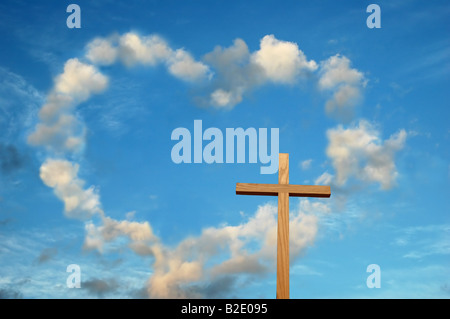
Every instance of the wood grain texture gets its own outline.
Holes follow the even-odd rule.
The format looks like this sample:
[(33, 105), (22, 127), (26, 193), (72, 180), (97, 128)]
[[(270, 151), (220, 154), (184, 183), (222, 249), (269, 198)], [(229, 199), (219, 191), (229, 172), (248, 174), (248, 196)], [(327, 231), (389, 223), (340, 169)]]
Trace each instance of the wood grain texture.
[(279, 161), (278, 180), (278, 184), (289, 184), (289, 154), (285, 153), (280, 153), (279, 156)]
[[(277, 299), (289, 299), (289, 194), (288, 190), (283, 192), (278, 192), (278, 216), (277, 239), (277, 288), (276, 295)], [(279, 186), (287, 185), (289, 182), (289, 158), (288, 154), (279, 154)]]
[(289, 197), (288, 193), (280, 193), (278, 197), (278, 216), (277, 239), (277, 280), (276, 299), (289, 299)]
[(314, 185), (292, 185), (286, 184), (282, 185), (278, 184), (266, 184), (244, 183), (236, 183), (236, 194), (241, 195), (253, 195), (272, 196), (276, 196), (280, 193), (289, 193), (289, 196), (294, 197), (318, 197), (327, 198), (331, 196), (331, 191), (330, 186)]

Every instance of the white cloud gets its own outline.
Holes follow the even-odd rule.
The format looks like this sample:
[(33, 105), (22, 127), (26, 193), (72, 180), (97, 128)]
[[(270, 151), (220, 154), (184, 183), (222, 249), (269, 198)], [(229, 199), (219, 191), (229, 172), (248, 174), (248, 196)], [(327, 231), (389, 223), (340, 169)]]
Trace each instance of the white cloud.
[(96, 38), (87, 44), (87, 49), (86, 58), (90, 60), (93, 63), (99, 65), (108, 65), (113, 64), (116, 60), (118, 56), (118, 51), (117, 46), (114, 46), (111, 40), (102, 38)]
[(357, 126), (344, 129), (341, 125), (334, 129), (329, 129), (327, 132), (329, 143), (326, 151), (327, 155), (331, 160), (336, 173), (335, 180), (338, 185), (344, 185), (350, 177), (369, 182), (376, 182), (380, 183), (382, 189), (390, 189), (394, 184), (398, 173), (394, 161), (395, 153), (403, 148), (407, 134), (405, 130), (401, 130), (383, 142), (379, 134), (370, 123), (364, 120), (360, 120)]
[(304, 170), (308, 170), (311, 166), (311, 164), (313, 160), (312, 159), (308, 159), (303, 161), (300, 163), (300, 165), (303, 171)]
[(342, 84), (353, 85), (359, 85), (364, 78), (363, 74), (357, 70), (350, 67), (350, 61), (346, 56), (335, 55), (321, 63), (321, 76), (319, 80), (319, 87), (322, 89), (332, 89)]
[(160, 37), (156, 35), (152, 35), (140, 37), (139, 35), (130, 32), (121, 36), (119, 40), (119, 56), (124, 65), (131, 66), (138, 64), (145, 64), (153, 66), (160, 62), (164, 62), (171, 54), (171, 50), (166, 42)]
[(242, 100), (242, 94), (241, 90), (230, 91), (226, 91), (222, 89), (218, 89), (213, 92), (212, 92), (210, 97), (211, 99), (211, 104), (217, 107), (229, 107), (230, 105), (234, 105), (240, 103)]
[(328, 185), (332, 182), (333, 178), (333, 175), (329, 174), (328, 172), (325, 172), (317, 178), (314, 182), (314, 184), (319, 185)]
[(47, 159), (40, 168), (40, 178), (45, 184), (53, 189), (57, 197), (64, 202), (64, 212), (67, 217), (79, 219), (87, 219), (92, 217), (97, 214), (103, 214), (100, 204), (99, 196), (93, 186), (83, 190), (84, 181), (78, 178), (79, 165), (65, 160)]
[(54, 88), (55, 92), (65, 94), (70, 96), (81, 102), (86, 100), (94, 93), (100, 93), (108, 86), (108, 79), (95, 68), (94, 66), (80, 62), (78, 59), (74, 58), (68, 60), (65, 64), (63, 73), (58, 76), (55, 81), (55, 86)]
[(298, 75), (304, 72), (313, 71), (317, 69), (317, 64), (312, 60), (308, 62), (303, 52), (299, 49), (297, 44), (292, 42), (278, 40), (272, 35), (265, 35), (260, 42), (260, 49), (252, 54), (251, 61), (256, 64), (262, 67), (268, 80), (281, 83), (291, 83), (295, 81)]
[(63, 112), (67, 113), (70, 109), (70, 108), (74, 106), (74, 97), (66, 94), (59, 93), (52, 91), (46, 98), (46, 102), (41, 108), (39, 112), (39, 118), (43, 121), (41, 122), (50, 123), (56, 120), (61, 113)]
[(210, 72), (208, 66), (200, 62), (194, 60), (192, 56), (187, 52), (181, 49), (178, 49), (172, 53), (172, 54), (168, 59), (168, 65), (170, 73), (176, 77), (181, 79), (185, 81), (192, 82), (207, 78)]
[(161, 268), (156, 268), (154, 273), (149, 280), (149, 288), (148, 292), (150, 298), (185, 298), (189, 295), (180, 287), (184, 284), (188, 284), (200, 280), (202, 276), (203, 271), (201, 262), (197, 261), (188, 261), (180, 259), (176, 255), (168, 258), (169, 262), (164, 265), (164, 270)]
[(312, 201), (308, 199), (301, 199), (299, 205), (301, 211), (307, 214), (316, 214), (314, 215), (321, 214), (327, 214), (331, 213), (331, 209), (329, 204), (328, 202), (318, 201)]
[(164, 63), (172, 75), (184, 81), (193, 82), (209, 78), (211, 76), (209, 67), (203, 63), (195, 60), (188, 52), (183, 49), (172, 49), (164, 39), (156, 35), (141, 36), (133, 32), (129, 32), (119, 36), (112, 36), (108, 38), (97, 38), (91, 41), (86, 47), (87, 52), (86, 56), (91, 62), (101, 65), (109, 65), (115, 63), (118, 57), (122, 63), (129, 67), (141, 64), (144, 65), (154, 66)]
[(320, 76), (318, 84), (320, 90), (332, 92), (333, 96), (326, 103), (326, 112), (331, 115), (335, 115), (342, 120), (349, 121), (353, 115), (353, 109), (358, 103), (362, 96), (361, 90), (366, 86), (367, 79), (365, 80), (363, 73), (355, 69), (350, 67), (350, 61), (346, 56), (335, 55), (320, 63)]
[(103, 253), (104, 240), (103, 239), (100, 232), (97, 228), (93, 223), (92, 221), (88, 221), (85, 225), (85, 234), (86, 232), (83, 248), (89, 250), (96, 250), (101, 253)]
[(69, 114), (60, 114), (55, 121), (47, 123), (46, 122), (37, 124), (34, 132), (28, 136), (28, 143), (32, 145), (39, 145), (44, 146), (48, 149), (60, 152), (65, 151), (69, 151), (76, 152), (82, 149), (84, 145), (85, 135), (85, 129), (84, 127), (77, 118)]
[(46, 103), (40, 110), (39, 115), (41, 122), (37, 123), (35, 130), (28, 137), (28, 144), (43, 146), (50, 150), (61, 152), (67, 151), (74, 152), (81, 150), (84, 144), (85, 136), (85, 130), (84, 126), (75, 116), (70, 113), (77, 103), (80, 103), (86, 100), (93, 94), (102, 92), (108, 86), (108, 78), (102, 74), (93, 66), (79, 61), (77, 58), (67, 60), (64, 67), (64, 72), (57, 76), (55, 79), (54, 87), (47, 97)]
[(124, 220), (120, 221), (107, 217), (103, 217), (103, 224), (100, 229), (105, 240), (110, 241), (115, 239), (120, 236), (124, 235), (129, 237), (133, 241), (141, 241), (154, 240), (155, 238), (151, 227), (148, 222), (136, 222)]

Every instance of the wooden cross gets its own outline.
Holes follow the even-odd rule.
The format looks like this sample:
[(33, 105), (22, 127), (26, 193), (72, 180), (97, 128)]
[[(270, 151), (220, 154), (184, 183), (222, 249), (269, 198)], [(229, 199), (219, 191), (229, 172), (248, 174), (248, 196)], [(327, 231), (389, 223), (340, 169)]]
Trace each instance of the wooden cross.
[(277, 241), (277, 286), (276, 295), (277, 299), (289, 299), (289, 196), (300, 197), (317, 197), (328, 198), (331, 194), (330, 186), (304, 185), (293, 185), (289, 184), (289, 154), (285, 153), (279, 153), (279, 160), (278, 184), (263, 184), (241, 183), (236, 183), (236, 194), (241, 195), (255, 195), (278, 196), (278, 218)]

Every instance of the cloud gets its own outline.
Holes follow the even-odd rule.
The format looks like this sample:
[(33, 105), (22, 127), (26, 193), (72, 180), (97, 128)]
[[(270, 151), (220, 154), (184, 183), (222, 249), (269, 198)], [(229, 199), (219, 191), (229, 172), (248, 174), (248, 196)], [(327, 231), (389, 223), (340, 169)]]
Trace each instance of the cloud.
[(178, 49), (172, 54), (168, 60), (168, 64), (169, 72), (176, 77), (189, 82), (193, 82), (207, 77), (209, 73), (209, 67), (204, 64), (200, 62), (195, 61), (191, 55), (187, 52), (181, 49)]
[(64, 202), (64, 212), (67, 217), (78, 219), (87, 219), (92, 217), (97, 214), (103, 214), (100, 203), (99, 196), (93, 186), (83, 190), (83, 187), (85, 182), (76, 175), (78, 175), (79, 165), (66, 160), (48, 159), (40, 166), (40, 178), (45, 184), (53, 189), (56, 196)]
[(168, 259), (169, 262), (164, 264), (165, 270), (155, 267), (154, 273), (150, 278), (148, 292), (150, 298), (185, 298), (187, 294), (183, 290), (182, 286), (193, 282), (199, 281), (201, 278), (203, 273), (202, 268), (202, 263), (199, 261), (185, 261), (175, 256)]
[(185, 289), (186, 296), (189, 298), (203, 298), (217, 299), (230, 298), (230, 294), (233, 293), (237, 284), (237, 276), (229, 275), (215, 278), (210, 281), (203, 284), (193, 285), (190, 286)]
[(30, 128), (38, 110), (44, 99), (43, 94), (27, 82), (23, 77), (0, 66), (0, 140), (11, 141), (22, 139), (22, 133)]
[(314, 184), (319, 185), (328, 185), (332, 183), (333, 179), (334, 176), (328, 173), (329, 172), (325, 172), (317, 178), (314, 182)]
[(260, 42), (260, 49), (252, 54), (251, 61), (255, 64), (261, 66), (267, 79), (274, 82), (281, 83), (293, 83), (302, 72), (310, 72), (316, 70), (318, 66), (314, 60), (307, 61), (306, 57), (303, 52), (299, 49), (297, 44), (292, 42), (278, 40), (272, 35), (265, 35)]
[(93, 94), (100, 93), (107, 87), (108, 83), (107, 77), (103, 75), (93, 66), (79, 61), (77, 58), (67, 60), (64, 67), (64, 72), (57, 76), (52, 90), (47, 97), (46, 104), (43, 105), (39, 113), (41, 122), (37, 123), (35, 130), (28, 137), (28, 143), (37, 146), (43, 146), (52, 151), (61, 152), (67, 151), (74, 152), (81, 150), (84, 144), (85, 136), (85, 129), (83, 124), (74, 115), (70, 113), (77, 104), (87, 100)]
[[(223, 278), (232, 278), (244, 274), (258, 277), (266, 274), (274, 269), (276, 262), (277, 207), (269, 204), (259, 207), (255, 214), (246, 221), (236, 226), (225, 225), (205, 228), (200, 235), (187, 237), (174, 247), (164, 245), (153, 232), (151, 225), (147, 222), (135, 222), (127, 220), (115, 220), (100, 213), (100, 225), (95, 225), (92, 221), (88, 221), (85, 226), (86, 232), (84, 248), (104, 253), (106, 244), (124, 237), (128, 239), (129, 246), (137, 255), (153, 257), (153, 272), (148, 281), (147, 290), (148, 296), (152, 298), (171, 298), (204, 297), (206, 292), (223, 285)], [(315, 213), (329, 212), (328, 206), (302, 200), (298, 208), (290, 213), (290, 253), (292, 262), (302, 254), (306, 248), (313, 243), (317, 233), (318, 218)], [(64, 188), (72, 183), (80, 186), (77, 193), (82, 191), (82, 185), (77, 176), (78, 166), (69, 162), (57, 161), (44, 166), (53, 167), (47, 177), (45, 168), (41, 177), (49, 186), (54, 187), (58, 196), (66, 202)], [(92, 208), (98, 208), (99, 202)]]
[[(128, 238), (129, 247), (137, 254), (143, 256), (151, 256), (153, 260), (152, 273), (147, 284), (147, 293), (150, 298), (199, 298), (207, 296), (211, 297), (210, 292), (222, 297), (228, 294), (237, 277), (244, 274), (251, 278), (263, 276), (274, 269), (276, 262), (276, 253), (277, 207), (270, 204), (258, 207), (256, 214), (237, 226), (226, 225), (204, 228), (200, 235), (187, 237), (174, 247), (164, 245), (153, 232), (151, 226), (148, 222), (133, 222), (126, 220), (117, 220), (101, 215), (101, 224), (97, 226), (91, 221), (86, 222), (86, 234), (84, 248), (97, 250), (102, 253), (105, 251), (105, 244), (115, 241), (122, 237)], [(291, 263), (295, 261), (314, 240), (317, 233), (318, 217), (314, 214), (327, 211), (326, 205), (322, 205), (302, 200), (298, 208), (290, 212), (290, 247)], [(62, 174), (61, 179), (63, 184), (74, 178)], [(222, 286), (229, 287), (222, 294), (214, 289)], [(232, 280), (227, 286), (224, 281), (226, 277)]]
[(80, 102), (84, 101), (89, 98), (92, 94), (101, 92), (108, 86), (108, 79), (93, 66), (80, 62), (76, 57), (67, 61), (64, 66), (64, 72), (58, 76), (55, 81), (55, 92), (69, 96)]
[(327, 214), (331, 213), (331, 209), (329, 204), (321, 201), (312, 201), (308, 199), (302, 199), (299, 203), (299, 209), (303, 212), (316, 215), (319, 214)]
[(28, 136), (28, 143), (35, 146), (44, 146), (49, 150), (53, 150), (57, 152), (62, 152), (66, 151), (73, 152), (79, 152), (84, 146), (86, 130), (84, 126), (74, 115), (68, 114), (60, 114), (55, 121), (47, 123), (39, 123), (37, 124), (34, 132)]
[(360, 120), (357, 125), (345, 129), (341, 124), (336, 128), (327, 130), (328, 146), (326, 150), (327, 156), (332, 160), (332, 164), (335, 170), (335, 181), (338, 186), (342, 186), (352, 177), (365, 182), (375, 182), (379, 183), (382, 189), (390, 189), (395, 183), (398, 173), (394, 162), (395, 154), (403, 148), (407, 135), (406, 130), (402, 130), (392, 135), (389, 139), (382, 141), (380, 134), (368, 121)]
[(212, 275), (235, 274), (245, 273), (256, 274), (263, 274), (268, 272), (269, 268), (263, 264), (257, 255), (244, 253), (231, 258), (216, 266), (212, 271)]
[(241, 102), (243, 94), (255, 86), (262, 82), (263, 71), (260, 67), (250, 63), (250, 53), (245, 42), (240, 39), (236, 39), (230, 47), (224, 49), (220, 46), (216, 46), (213, 51), (206, 54), (202, 59), (211, 66), (214, 71), (214, 76), (206, 92), (206, 98), (200, 98), (201, 105), (212, 106), (220, 108), (227, 107), (231, 107)]
[(449, 240), (450, 234), (450, 224), (432, 224), (428, 225), (415, 226), (397, 230), (399, 235), (392, 244), (408, 249), (408, 252), (403, 255), (404, 258), (417, 259), (424, 259), (429, 256), (438, 255), (450, 255), (450, 244)]
[(326, 60), (321, 62), (319, 71), (320, 77), (318, 83), (319, 89), (322, 91), (327, 91), (332, 93), (332, 97), (326, 102), (326, 107), (325, 107), (327, 114), (331, 115), (348, 122), (353, 117), (354, 107), (360, 102), (362, 95), (362, 90), (366, 85), (367, 81), (362, 72), (350, 67), (350, 60), (346, 57), (338, 54), (329, 58)]
[(81, 288), (89, 291), (89, 293), (96, 295), (101, 298), (105, 296), (104, 295), (109, 293), (114, 292), (119, 288), (119, 284), (118, 283), (114, 278), (106, 279), (99, 279), (93, 278), (95, 279), (91, 279), (84, 281), (82, 281)]
[(359, 88), (354, 86), (348, 85), (342, 85), (337, 89), (335, 90), (332, 98), (326, 102), (325, 109), (328, 114), (337, 114), (342, 119), (346, 121), (350, 120), (353, 115), (353, 108), (358, 102), (361, 97), (361, 93)]
[[(355, 290), (358, 293), (348, 298), (372, 298), (395, 299), (448, 299), (448, 293), (441, 288), (448, 282), (449, 275), (447, 264), (439, 264), (431, 262), (424, 263), (412, 262), (408, 264), (408, 271), (405, 271), (405, 266), (401, 265), (400, 267), (380, 265), (382, 274), (382, 288), (375, 291), (367, 289), (364, 285), (362, 291)], [(364, 294), (365, 291), (368, 295)]]
[[(4, 226), (9, 224), (15, 220), (11, 218), (7, 218), (5, 219), (0, 220), (0, 226)], [(1, 203), (1, 199), (0, 201)]]
[(103, 217), (103, 225), (101, 231), (104, 238), (109, 241), (113, 240), (119, 236), (124, 235), (128, 236), (131, 240), (136, 241), (142, 241), (151, 240), (155, 239), (155, 237), (149, 223), (145, 222), (141, 223), (124, 220), (122, 221), (118, 221), (108, 217)]
[(57, 249), (55, 248), (47, 248), (43, 249), (38, 257), (37, 256), (36, 262), (39, 264), (41, 264), (48, 261), (54, 257), (57, 253)]
[(97, 250), (103, 253), (103, 248), (106, 242), (110, 242), (122, 236), (128, 237), (131, 241), (130, 247), (138, 254), (143, 255), (148, 255), (153, 253), (148, 247), (149, 242), (156, 241), (157, 239), (153, 232), (151, 225), (147, 222), (136, 222), (125, 220), (119, 221), (106, 216), (102, 215), (101, 221), (101, 225), (96, 226), (91, 222), (86, 223), (85, 227), (86, 231), (86, 236), (84, 245), (84, 249), (91, 250)]
[[(205, 287), (208, 283), (219, 281), (223, 278), (245, 274), (252, 276), (261, 276), (274, 269), (276, 262), (276, 253), (277, 207), (269, 204), (259, 207), (255, 214), (245, 222), (236, 226), (224, 225), (220, 227), (211, 227), (204, 229), (198, 237), (188, 237), (173, 248), (166, 247), (158, 243), (151, 247), (155, 261), (153, 267), (154, 271), (148, 282), (148, 295), (153, 298), (181, 298), (192, 297), (193, 292), (200, 294), (202, 290), (198, 287)], [(313, 243), (317, 233), (318, 217), (310, 213), (312, 209), (318, 209), (313, 205), (304, 203), (290, 214), (290, 248), (291, 262), (295, 261), (307, 247)], [(221, 261), (215, 264), (210, 262), (214, 257), (222, 256)], [(200, 295), (195, 297), (205, 297)]]
[[(64, 71), (55, 77), (54, 85), (39, 113), (40, 122), (36, 126), (34, 131), (28, 137), (29, 144), (43, 147), (58, 154), (79, 152), (83, 150), (85, 142), (86, 128), (73, 112), (75, 107), (93, 95), (105, 90), (109, 82), (108, 78), (99, 71), (95, 65), (109, 65), (119, 61), (129, 67), (139, 65), (155, 66), (159, 64), (165, 65), (169, 73), (183, 81), (195, 83), (201, 82), (205, 84), (194, 86), (198, 90), (204, 90), (200, 95), (196, 94), (195, 100), (199, 105), (221, 108), (231, 108), (242, 101), (244, 95), (253, 89), (267, 83), (292, 84), (299, 79), (317, 70), (318, 66), (315, 61), (307, 59), (296, 43), (280, 40), (273, 35), (266, 35), (261, 39), (259, 49), (251, 53), (243, 40), (237, 38), (229, 48), (217, 47), (203, 57), (203, 62), (197, 61), (184, 49), (172, 49), (164, 39), (157, 35), (142, 36), (132, 31), (121, 35), (115, 34), (106, 38), (95, 38), (87, 44), (85, 56), (93, 65), (83, 62), (76, 58), (69, 59), (64, 66)], [(349, 58), (337, 55), (320, 63), (319, 89), (333, 92), (333, 98), (328, 101), (326, 107), (328, 114), (337, 110), (340, 115), (347, 114), (349, 109), (354, 106), (361, 95), (361, 89), (365, 84), (364, 75), (360, 72), (351, 68)]]
[(10, 144), (5, 144), (0, 142), (0, 171), (5, 174), (8, 174), (19, 169), (23, 166), (25, 161), (25, 157), (21, 154), (15, 146)]
[(302, 170), (308, 170), (311, 166), (312, 161), (314, 160), (311, 159), (307, 159), (309, 160), (305, 160), (300, 163), (300, 166)]
[(120, 37), (118, 51), (119, 49), (119, 56), (124, 65), (131, 66), (138, 64), (144, 64), (153, 66), (160, 62), (165, 61), (171, 54), (171, 50), (166, 42), (161, 37), (154, 35), (140, 37), (139, 35), (129, 32)]
[(442, 283), (441, 288), (440, 286), (442, 292), (447, 295), (450, 295), (450, 285), (447, 283), (443, 284)]
[(0, 299), (21, 299), (23, 298), (23, 294), (19, 291), (15, 289), (11, 288), (0, 288)]
[(165, 64), (170, 74), (184, 81), (191, 82), (201, 81), (208, 78), (210, 75), (209, 67), (203, 63), (195, 60), (188, 52), (183, 49), (172, 49), (164, 39), (157, 35), (141, 36), (131, 31), (120, 36), (116, 35), (106, 38), (96, 38), (86, 45), (86, 58), (95, 64), (102, 65), (110, 65), (114, 63), (119, 59), (123, 64), (129, 67), (135, 66), (140, 64), (144, 65), (153, 66), (160, 64)]
[[(202, 105), (229, 109), (241, 102), (245, 95), (255, 88), (271, 83), (289, 85), (319, 69), (319, 88), (333, 94), (331, 110), (347, 107), (356, 101), (365, 82), (362, 73), (350, 67), (350, 62), (346, 57), (335, 56), (321, 63), (319, 68), (315, 61), (308, 59), (295, 43), (277, 39), (272, 34), (262, 37), (258, 51), (250, 52), (244, 40), (236, 39), (231, 46), (224, 48), (218, 46), (199, 61), (183, 48), (174, 49), (162, 38), (156, 35), (143, 36), (130, 32), (122, 35), (113, 35), (107, 38), (96, 38), (87, 44), (85, 57), (92, 65), (76, 59), (67, 60), (63, 72), (55, 78), (55, 83), (39, 113), (40, 121), (28, 139), (30, 144), (44, 146), (50, 153), (40, 169), (40, 177), (47, 186), (51, 187), (58, 198), (63, 201), (65, 215), (71, 218), (86, 220), (84, 249), (106, 251), (109, 244), (123, 239), (136, 254), (150, 257), (153, 262), (153, 271), (146, 286), (149, 297), (158, 298), (179, 298), (189, 296), (200, 296), (215, 287), (227, 287), (222, 280), (244, 274), (251, 278), (259, 277), (273, 270), (276, 262), (277, 207), (269, 204), (259, 207), (253, 216), (236, 226), (226, 225), (206, 228), (197, 236), (190, 236), (174, 246), (167, 246), (154, 234), (150, 223), (126, 220), (117, 220), (107, 216), (102, 209), (98, 192), (93, 186), (86, 188), (84, 180), (78, 177), (79, 164), (60, 158), (83, 150), (86, 128), (74, 111), (76, 106), (106, 89), (110, 80), (98, 70), (97, 66), (121, 63), (128, 67), (164, 65), (171, 75), (204, 91), (195, 100)], [(378, 181), (388, 188), (395, 178), (386, 182), (381, 175), (396, 173), (389, 161), (395, 152), (403, 146), (404, 132), (381, 144), (377, 135), (361, 146), (352, 144), (353, 137), (341, 143), (338, 136), (348, 129), (339, 128), (327, 131), (330, 142), (327, 154), (333, 161), (337, 176), (323, 175), (317, 182), (328, 182), (332, 177), (343, 183), (350, 177), (358, 175), (352, 171), (345, 171), (346, 159), (336, 149), (347, 148), (350, 153), (354, 152), (364, 179)], [(291, 262), (295, 261), (315, 239), (318, 231), (318, 213), (329, 213), (329, 206), (303, 200), (297, 209), (290, 211), (290, 246)], [(88, 282), (88, 290), (101, 295), (117, 287), (103, 280), (95, 279)], [(367, 135), (374, 135), (373, 130), (366, 130), (369, 126), (361, 122), (360, 126)], [(99, 223), (89, 220), (98, 216)], [(305, 161), (305, 170), (311, 162)]]
[(358, 85), (362, 81), (364, 77), (362, 73), (355, 69), (350, 68), (350, 61), (347, 57), (338, 55), (333, 56), (321, 63), (321, 71), (320, 69), (321, 76), (319, 80), (319, 87), (322, 89), (332, 89), (342, 84), (354, 85)]
[(96, 38), (87, 44), (86, 48), (87, 52), (86, 54), (86, 58), (93, 63), (97, 65), (110, 65), (116, 62), (118, 55), (118, 51), (117, 47), (113, 45), (112, 39)]
[(306, 276), (310, 277), (311, 276), (323, 276), (323, 274), (322, 273), (315, 270), (308, 266), (299, 264), (300, 265), (296, 265), (291, 269), (290, 274), (292, 274)]
[(218, 46), (211, 52), (206, 54), (203, 59), (214, 71), (214, 75), (206, 94), (207, 98), (199, 98), (200, 104), (220, 108), (231, 108), (242, 101), (244, 95), (253, 89), (264, 84), (269, 83), (292, 84), (300, 77), (305, 75), (317, 69), (316, 63), (312, 60), (308, 61), (303, 53), (295, 43), (276, 39), (274, 35), (267, 35), (260, 40), (260, 49), (252, 53), (250, 52), (246, 43), (241, 39), (235, 39), (233, 43), (230, 47), (225, 48)]
[[(326, 107), (327, 113), (345, 116), (351, 114), (353, 106), (357, 104), (361, 96), (361, 90), (365, 85), (366, 81), (362, 73), (350, 67), (350, 60), (344, 56), (336, 55), (320, 63), (320, 68), (314, 60), (308, 60), (303, 52), (296, 43), (277, 39), (274, 35), (266, 35), (260, 41), (260, 46), (258, 50), (250, 52), (246, 43), (241, 39), (235, 39), (232, 45), (226, 48), (217, 45), (213, 51), (205, 54), (202, 61), (196, 61), (184, 48), (174, 49), (162, 38), (154, 34), (143, 36), (133, 32), (129, 32), (122, 35), (113, 35), (107, 38), (95, 38), (87, 44), (85, 57), (92, 63), (99, 65), (110, 65), (119, 61), (129, 67), (140, 65), (155, 66), (161, 64), (165, 65), (169, 73), (183, 81), (195, 83), (201, 82), (207, 85), (195, 86), (196, 91), (204, 91), (196, 95), (195, 100), (199, 105), (230, 109), (243, 100), (243, 96), (255, 88), (268, 83), (291, 84), (318, 70), (320, 76), (318, 84), (321, 90), (331, 92), (334, 96), (327, 101)], [(67, 81), (61, 76), (59, 87), (64, 93), (66, 86), (73, 88), (77, 87), (80, 95), (83, 87), (73, 86), (71, 81)], [(71, 68), (67, 67), (68, 74)]]

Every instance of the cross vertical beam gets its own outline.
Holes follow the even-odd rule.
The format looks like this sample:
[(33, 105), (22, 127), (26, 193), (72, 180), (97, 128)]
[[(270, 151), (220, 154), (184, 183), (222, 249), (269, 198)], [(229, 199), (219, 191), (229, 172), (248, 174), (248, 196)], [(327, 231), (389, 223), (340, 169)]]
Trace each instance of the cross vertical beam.
[[(289, 192), (280, 192), (278, 195), (278, 217), (277, 240), (277, 282), (276, 293), (277, 299), (289, 299)], [(279, 169), (278, 184), (289, 184), (289, 154), (281, 153), (279, 155)]]

